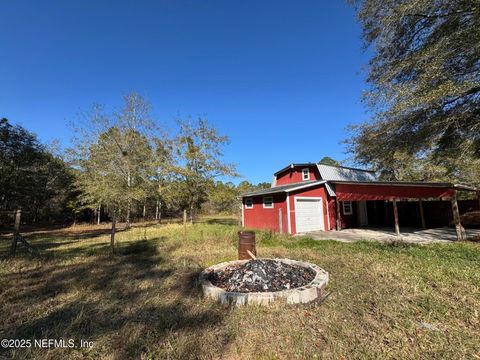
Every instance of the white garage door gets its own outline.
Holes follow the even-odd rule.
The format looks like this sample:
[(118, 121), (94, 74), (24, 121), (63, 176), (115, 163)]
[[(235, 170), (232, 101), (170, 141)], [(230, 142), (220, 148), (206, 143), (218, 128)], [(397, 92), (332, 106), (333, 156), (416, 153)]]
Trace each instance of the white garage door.
[(323, 207), (322, 198), (301, 198), (295, 197), (295, 210), (296, 228), (296, 232), (299, 233), (320, 230), (324, 230), (323, 211)]

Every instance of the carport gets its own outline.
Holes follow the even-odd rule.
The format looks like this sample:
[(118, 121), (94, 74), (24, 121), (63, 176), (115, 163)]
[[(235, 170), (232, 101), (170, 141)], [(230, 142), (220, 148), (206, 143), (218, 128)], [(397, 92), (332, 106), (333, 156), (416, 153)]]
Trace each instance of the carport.
[[(461, 222), (457, 197), (457, 191), (465, 191), (476, 192), (478, 205), (480, 209), (480, 192), (475, 188), (463, 185), (444, 183), (405, 182), (365, 182), (331, 181), (335, 188), (336, 229), (341, 230), (346, 227), (386, 226), (391, 224), (394, 228), (396, 235), (400, 235), (401, 230), (400, 225), (418, 226), (423, 229), (427, 228), (427, 218), (425, 212), (425, 204), (430, 209), (428, 215), (435, 220), (447, 221), (446, 226), (451, 219), (455, 226), (457, 240), (464, 240), (466, 236)], [(450, 219), (445, 219), (445, 215), (449, 215)], [(431, 216), (436, 212), (438, 216)], [(413, 223), (418, 220), (418, 224)]]

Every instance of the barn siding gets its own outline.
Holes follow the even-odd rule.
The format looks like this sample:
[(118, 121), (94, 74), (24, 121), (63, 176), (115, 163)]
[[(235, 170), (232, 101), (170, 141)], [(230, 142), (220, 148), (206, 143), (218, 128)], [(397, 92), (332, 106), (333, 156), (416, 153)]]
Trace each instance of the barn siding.
[[(302, 176), (302, 169), (307, 168), (298, 166), (292, 169), (288, 169), (281, 173), (277, 175), (277, 179), (276, 184), (277, 186), (281, 185), (285, 185), (293, 183), (299, 183), (303, 181)], [(321, 180), (320, 175), (316, 166), (308, 166), (310, 173), (310, 180)]]
[(429, 198), (452, 197), (453, 190), (449, 188), (432, 187), (389, 185), (370, 185), (342, 184), (339, 183), (335, 184), (336, 194), (339, 201), (370, 200), (388, 200), (397, 199), (420, 198)]
[(283, 232), (287, 233), (287, 219), (286, 196), (283, 192), (278, 194), (266, 195), (265, 196), (273, 196), (273, 208), (263, 208), (263, 196), (255, 196), (251, 197), (253, 200), (253, 209), (249, 209), (245, 208), (245, 204), (243, 202), (244, 212), (244, 227), (249, 228), (271, 230), (275, 232), (280, 232), (279, 221), (279, 209), (282, 209), (282, 222)]

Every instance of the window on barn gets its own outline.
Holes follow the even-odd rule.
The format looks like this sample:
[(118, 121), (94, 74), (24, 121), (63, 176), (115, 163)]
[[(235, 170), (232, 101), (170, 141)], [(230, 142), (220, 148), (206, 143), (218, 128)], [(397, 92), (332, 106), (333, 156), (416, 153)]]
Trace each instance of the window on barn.
[(352, 215), (353, 211), (352, 202), (350, 201), (344, 201), (343, 204), (343, 214), (346, 215)]
[(252, 209), (253, 207), (253, 199), (251, 198), (245, 198), (245, 208), (248, 209)]
[(306, 168), (302, 170), (302, 176), (303, 180), (309, 180), (310, 178), (310, 173), (308, 168)]
[(271, 196), (265, 196), (263, 199), (263, 207), (266, 208), (273, 208), (273, 197)]

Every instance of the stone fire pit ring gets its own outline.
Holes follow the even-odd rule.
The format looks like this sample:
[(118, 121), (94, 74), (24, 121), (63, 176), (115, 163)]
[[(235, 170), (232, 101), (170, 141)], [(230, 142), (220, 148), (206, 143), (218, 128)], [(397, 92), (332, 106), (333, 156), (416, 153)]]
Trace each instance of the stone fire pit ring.
[(291, 304), (311, 302), (321, 296), (323, 289), (327, 286), (329, 278), (329, 273), (316, 265), (311, 263), (288, 259), (282, 259), (277, 258), (273, 259), (259, 259), (262, 260), (272, 260), (291, 265), (295, 265), (312, 269), (316, 274), (313, 280), (305, 286), (278, 291), (252, 292), (247, 293), (243, 292), (229, 292), (212, 284), (209, 278), (212, 273), (220, 271), (230, 266), (241, 265), (250, 260), (239, 260), (220, 263), (207, 268), (200, 274), (200, 283), (205, 297), (213, 299), (223, 304), (245, 305), (249, 304), (268, 305), (275, 303), (284, 303)]

